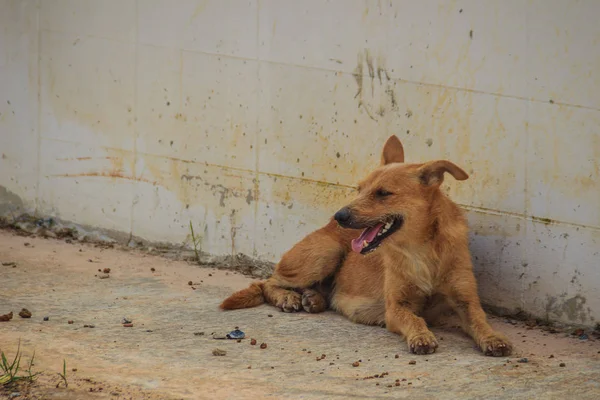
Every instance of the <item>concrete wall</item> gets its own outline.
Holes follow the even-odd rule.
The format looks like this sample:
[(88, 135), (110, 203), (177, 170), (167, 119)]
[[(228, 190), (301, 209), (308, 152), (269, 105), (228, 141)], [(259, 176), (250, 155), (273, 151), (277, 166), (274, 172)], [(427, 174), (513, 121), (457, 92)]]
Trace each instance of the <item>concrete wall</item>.
[(17, 214), (18, 208), (157, 241), (180, 243), (186, 240), (191, 220), (203, 234), (202, 249), (215, 254), (241, 253), (272, 262), (305, 234), (320, 226), (352, 195), (352, 185), (376, 164), (385, 137), (396, 133), (404, 143), (409, 162), (448, 157), (472, 174), (467, 182), (446, 181), (450, 195), (468, 210), (472, 231), (472, 249), (483, 301), (512, 310), (523, 309), (543, 317), (591, 325), (600, 318), (600, 25), (600, 2), (593, 0), (467, 0), (461, 1), (285, 0), (0, 0), (0, 211)]

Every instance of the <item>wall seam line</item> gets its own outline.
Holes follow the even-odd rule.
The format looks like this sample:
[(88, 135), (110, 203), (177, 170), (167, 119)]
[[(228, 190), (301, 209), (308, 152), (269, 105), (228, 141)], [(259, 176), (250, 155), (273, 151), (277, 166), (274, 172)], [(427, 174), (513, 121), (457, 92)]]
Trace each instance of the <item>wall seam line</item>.
[(36, 123), (37, 137), (37, 155), (36, 178), (36, 191), (34, 205), (35, 209), (34, 212), (37, 216), (40, 211), (40, 206), (41, 198), (40, 200), (41, 170), (41, 147), (42, 137), (41, 130), (42, 122), (41, 124), (42, 111), (41, 88), (41, 77), (42, 31), (40, 28), (40, 12), (41, 7), (40, 0), (36, 1), (36, 11), (37, 15), (36, 22), (37, 50), (37, 119)]
[[(134, 5), (135, 9), (134, 16), (134, 26), (135, 32), (133, 33), (134, 59), (134, 63), (133, 102), (133, 116), (134, 120), (133, 129), (133, 159), (132, 174), (137, 180), (137, 166), (138, 158), (137, 143), (139, 131), (138, 114), (139, 116), (138, 91), (138, 77), (139, 57), (138, 34), (138, 0), (135, 0)], [(131, 190), (132, 194), (130, 213), (130, 236), (129, 241), (133, 240), (134, 224), (134, 212), (136, 201), (137, 192), (136, 189), (137, 185), (136, 182), (132, 182)]]

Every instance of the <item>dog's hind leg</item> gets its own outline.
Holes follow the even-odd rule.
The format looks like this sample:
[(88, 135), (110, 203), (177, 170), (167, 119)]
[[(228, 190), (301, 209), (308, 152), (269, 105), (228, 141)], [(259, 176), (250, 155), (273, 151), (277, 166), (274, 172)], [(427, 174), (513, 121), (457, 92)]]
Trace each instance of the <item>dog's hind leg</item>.
[(286, 312), (292, 312), (304, 309), (309, 312), (322, 312), (326, 307), (325, 297), (317, 291), (310, 289), (315, 285), (332, 275), (341, 264), (347, 251), (341, 243), (336, 222), (332, 221), (326, 226), (308, 235), (285, 254), (277, 265), (273, 274), (268, 280), (264, 282), (263, 291), (266, 301), (270, 304), (280, 308)]
[(328, 306), (326, 298), (328, 296), (318, 287), (307, 289), (302, 289), (302, 306), (305, 311), (311, 313), (318, 313), (322, 312), (326, 310)]

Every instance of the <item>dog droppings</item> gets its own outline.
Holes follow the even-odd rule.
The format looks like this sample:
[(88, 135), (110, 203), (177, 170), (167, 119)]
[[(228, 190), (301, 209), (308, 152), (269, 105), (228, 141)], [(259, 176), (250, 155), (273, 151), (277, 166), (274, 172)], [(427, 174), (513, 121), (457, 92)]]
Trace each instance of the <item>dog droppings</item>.
[(102, 272), (106, 274), (109, 274), (111, 271), (111, 269), (109, 268), (104, 268)]
[(149, 270), (151, 270), (151, 272), (155, 272), (157, 270), (153, 267)]
[(131, 323), (127, 323), (123, 324), (123, 327), (133, 327), (133, 324)]
[(261, 343), (260, 347), (261, 349), (265, 349), (267, 348), (267, 344), (265, 343)]
[(357, 361), (356, 361), (352, 363), (352, 364), (353, 367), (357, 367), (361, 364)]
[(252, 345), (256, 345), (257, 343), (256, 339), (251, 339), (250, 344)]
[(415, 360), (411, 360), (407, 363), (410, 365), (415, 365), (416, 363), (416, 361)]
[(68, 324), (72, 324), (75, 322), (72, 320), (68, 320)]
[(6, 322), (12, 319), (13, 317), (13, 313), (12, 311), (8, 313), (3, 315), (0, 315), (0, 322)]
[(30, 311), (25, 308), (24, 308), (19, 312), (19, 316), (22, 318), (31, 318), (32, 314)]
[(561, 363), (560, 362), (559, 367), (566, 367), (566, 364), (565, 363)]

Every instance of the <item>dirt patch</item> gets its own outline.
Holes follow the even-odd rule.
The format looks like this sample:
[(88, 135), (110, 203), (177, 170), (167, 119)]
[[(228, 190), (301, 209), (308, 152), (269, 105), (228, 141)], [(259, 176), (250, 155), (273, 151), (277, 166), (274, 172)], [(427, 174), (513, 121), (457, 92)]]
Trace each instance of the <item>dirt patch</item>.
[[(123, 251), (136, 250), (164, 257), (171, 260), (184, 261), (204, 267), (211, 267), (223, 270), (232, 270), (256, 278), (268, 278), (274, 270), (274, 263), (258, 260), (243, 254), (216, 256), (199, 251), (194, 251), (189, 244), (155, 243), (119, 232), (100, 230), (71, 223), (55, 218), (39, 218), (26, 213), (14, 218), (0, 217), (0, 228), (12, 231), (19, 236), (60, 239), (70, 244), (80, 244), (84, 243), (91, 244), (98, 248), (116, 248)], [(110, 273), (110, 268), (105, 268), (104, 274), (107, 269)]]
[[(396, 398), (404, 396), (416, 399), (502, 398), (516, 394), (525, 398), (568, 397), (582, 399), (597, 399), (596, 383), (600, 378), (600, 343), (590, 330), (554, 333), (523, 321), (490, 317), (492, 327), (507, 335), (516, 346), (515, 355), (503, 358), (485, 357), (451, 320), (431, 329), (441, 342), (436, 354), (419, 357), (410, 354), (403, 339), (382, 328), (355, 324), (332, 312), (286, 314), (266, 305), (250, 309), (228, 312), (218, 311), (220, 301), (235, 290), (248, 286), (251, 281), (236, 271), (202, 268), (135, 249), (123, 251), (82, 243), (21, 236), (0, 231), (0, 261), (11, 259), (19, 268), (0, 267), (0, 304), (2, 313), (17, 312), (25, 307), (32, 312), (32, 318), (14, 318), (0, 324), (0, 346), (9, 356), (14, 354), (20, 341), (25, 360), (36, 351), (34, 371), (44, 373), (25, 398), (68, 399), (114, 398), (150, 399), (247, 398)], [(249, 340), (215, 340), (212, 333), (224, 334), (239, 328)], [(67, 364), (68, 388), (56, 387), (64, 360)], [(105, 268), (110, 268), (110, 279), (101, 280), (94, 276)], [(17, 389), (25, 392), (26, 388), (17, 387), (0, 392), (0, 398), (6, 398)], [(212, 356), (215, 347), (225, 351), (226, 356)]]
[(47, 400), (51, 399), (70, 400), (115, 399), (137, 399), (144, 400), (175, 399), (167, 394), (112, 384), (95, 380), (91, 378), (83, 377), (78, 376), (77, 371), (68, 371), (68, 387), (64, 387), (63, 381), (56, 375), (46, 373), (39, 375), (33, 383), (25, 382), (21, 382), (5, 386), (0, 386), (0, 399), (29, 400)]

